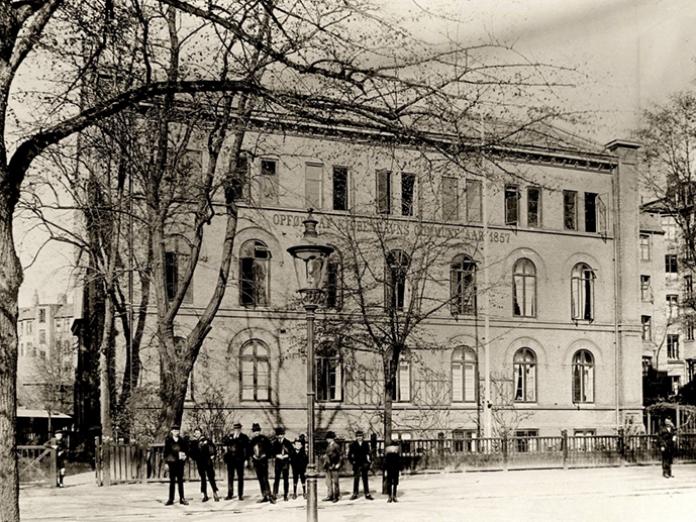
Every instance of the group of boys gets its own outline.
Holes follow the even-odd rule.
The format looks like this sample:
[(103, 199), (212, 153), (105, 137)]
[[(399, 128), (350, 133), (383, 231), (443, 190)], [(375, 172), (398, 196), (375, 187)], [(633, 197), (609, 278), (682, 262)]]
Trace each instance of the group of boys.
[[(284, 500), (288, 500), (289, 481), (288, 477), (290, 467), (293, 473), (293, 498), (297, 498), (297, 486), (300, 481), (305, 496), (306, 470), (308, 461), (303, 436), (290, 443), (285, 437), (285, 430), (281, 427), (275, 429), (276, 436), (272, 441), (262, 433), (259, 423), (252, 424), (252, 435), (251, 439), (241, 431), (242, 425), (235, 422), (232, 432), (223, 438), (222, 444), (225, 448), (223, 459), (226, 465), (228, 490), (225, 500), (234, 500), (234, 489), (235, 475), (237, 480), (237, 498), (243, 501), (244, 489), (244, 472), (246, 464), (249, 460), (255, 469), (262, 496), (261, 502), (275, 503), (278, 494), (279, 480), (283, 478)], [(219, 501), (218, 488), (215, 479), (214, 460), (216, 453), (216, 447), (212, 440), (203, 434), (200, 428), (194, 429), (192, 438), (182, 437), (179, 425), (174, 425), (165, 440), (164, 451), (164, 460), (169, 470), (169, 495), (166, 505), (172, 505), (174, 501), (175, 489), (178, 489), (179, 503), (186, 505), (183, 482), (185, 461), (190, 457), (196, 464), (201, 483), (201, 497), (203, 502), (208, 501), (207, 484), (212, 488), (214, 501)], [(268, 460), (274, 456), (275, 468), (275, 478), (272, 494), (268, 478)]]
[[(276, 503), (281, 478), (283, 482), (283, 498), (286, 502), (289, 497), (289, 472), (292, 468), (293, 482), (293, 499), (297, 498), (298, 481), (302, 486), (302, 495), (306, 498), (306, 473), (308, 458), (305, 448), (305, 441), (302, 435), (291, 443), (285, 436), (285, 429), (281, 427), (275, 428), (275, 436), (272, 441), (262, 433), (259, 423), (253, 423), (251, 438), (241, 432), (241, 423), (234, 423), (232, 432), (221, 439), (225, 450), (223, 459), (226, 465), (228, 490), (225, 500), (232, 500), (234, 496), (234, 483), (236, 477), (238, 499), (243, 501), (244, 489), (244, 473), (247, 462), (251, 462), (255, 471), (262, 497), (259, 502)], [(196, 463), (201, 482), (201, 496), (203, 502), (209, 501), (206, 484), (210, 483), (215, 501), (220, 500), (215, 480), (214, 461), (216, 450), (215, 444), (198, 428), (194, 429), (192, 438), (182, 437), (179, 425), (174, 425), (165, 441), (164, 459), (169, 468), (169, 498), (165, 505), (173, 505), (175, 490), (178, 486), (179, 502), (184, 505), (188, 504), (184, 496), (183, 478), (185, 461), (189, 457)], [(357, 430), (355, 439), (349, 446), (348, 459), (353, 468), (353, 500), (357, 498), (361, 479), (366, 500), (373, 500), (369, 488), (368, 476), (372, 461), (371, 445), (364, 439), (363, 431)], [(322, 461), (327, 483), (327, 497), (322, 500), (336, 502), (340, 499), (339, 474), (343, 461), (343, 452), (336, 439), (335, 433), (330, 431), (326, 435), (327, 446)], [(398, 446), (388, 446), (385, 450), (385, 470), (389, 494), (389, 502), (396, 501), (396, 487), (399, 471)], [(268, 465), (270, 457), (274, 458), (274, 482), (272, 492), (269, 481)]]

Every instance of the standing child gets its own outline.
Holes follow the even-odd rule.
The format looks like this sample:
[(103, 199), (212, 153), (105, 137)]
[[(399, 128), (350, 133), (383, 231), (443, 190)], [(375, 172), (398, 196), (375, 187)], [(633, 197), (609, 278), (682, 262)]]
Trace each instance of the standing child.
[(306, 498), (306, 491), (305, 487), (306, 481), (306, 471), (308, 463), (308, 457), (301, 439), (296, 439), (294, 442), (294, 452), (291, 457), (291, 463), (293, 478), (293, 499), (297, 499), (297, 490), (298, 478), (301, 482), (303, 494), (303, 498)]
[(397, 489), (401, 464), (400, 459), (400, 449), (397, 442), (392, 441), (385, 449), (384, 454), (384, 471), (386, 476), (387, 492), (389, 496), (388, 499), (388, 503), (397, 502)]

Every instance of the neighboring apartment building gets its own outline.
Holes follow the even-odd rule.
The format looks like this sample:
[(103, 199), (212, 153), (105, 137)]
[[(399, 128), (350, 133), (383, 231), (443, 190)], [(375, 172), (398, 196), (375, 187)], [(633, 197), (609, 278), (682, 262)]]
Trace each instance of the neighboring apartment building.
[(640, 237), (641, 253), (641, 315), (643, 346), (643, 363), (645, 371), (649, 367), (667, 373), (670, 380), (672, 393), (677, 393), (681, 387), (693, 379), (696, 369), (696, 343), (694, 339), (694, 311), (692, 305), (694, 294), (694, 273), (683, 264), (684, 252), (679, 228), (668, 208), (657, 200), (641, 206), (641, 233)]
[[(367, 242), (374, 223), (385, 223), (394, 252), (370, 269), (391, 274), (392, 287), (371, 291), (398, 308), (409, 293), (408, 280), (399, 276), (409, 241), (423, 231), (430, 238), (457, 238), (459, 242), (431, 264), (438, 275), (423, 293), (451, 302), (424, 322), (428, 346), (415, 346), (399, 366), (394, 408), (394, 431), (401, 437), (434, 436), (440, 432), (463, 439), (495, 433), (496, 424), (509, 422), (516, 435), (558, 435), (563, 428), (572, 434), (611, 433), (630, 417), (640, 424), (642, 411), (638, 228), (639, 207), (636, 145), (615, 140), (600, 152), (586, 146), (512, 145), (496, 149), (498, 170), (432, 169), (432, 160), (407, 145), (394, 147), (356, 129), (311, 131), (306, 128), (281, 134), (248, 135), (250, 187), (248, 204), (241, 203), (233, 266), (224, 299), (195, 366), (189, 407), (210, 388), (221, 390), (227, 414), (247, 426), (259, 421), (265, 428), (280, 422), (295, 434), (304, 431), (306, 419), (305, 363), (301, 349), (306, 321), (296, 301), (292, 261), (286, 249), (299, 240), (307, 208), (311, 206), (325, 236), (337, 249), (327, 285), (330, 306), (319, 314), (348, 314), (339, 297), (348, 290), (340, 268), (350, 249), (338, 239), (341, 228), (362, 231)], [(380, 361), (347, 345), (334, 350), (337, 340), (319, 338), (317, 427), (346, 433), (356, 427), (381, 432), (380, 382), (363, 371), (372, 367), (379, 375)], [(206, 304), (215, 282), (223, 219), (216, 216), (210, 226), (199, 264), (178, 320), (186, 332)], [(167, 292), (175, 294), (181, 242), (169, 242)], [(141, 354), (146, 378), (155, 379), (159, 365), (154, 343), (143, 343)], [(205, 154), (194, 152), (200, 165), (205, 165)]]
[(70, 414), (73, 406), (73, 387), (74, 377), (75, 339), (71, 330), (74, 316), (73, 303), (68, 303), (64, 294), (60, 295), (57, 303), (41, 303), (38, 294), (35, 293), (32, 306), (20, 309), (18, 321), (18, 397), (21, 406), (37, 409)]

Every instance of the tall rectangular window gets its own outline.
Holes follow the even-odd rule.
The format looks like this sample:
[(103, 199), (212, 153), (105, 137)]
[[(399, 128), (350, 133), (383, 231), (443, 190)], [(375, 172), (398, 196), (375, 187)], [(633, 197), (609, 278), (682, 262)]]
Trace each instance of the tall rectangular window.
[(641, 301), (645, 302), (649, 302), (652, 300), (651, 281), (651, 277), (648, 275), (641, 275), (640, 277)]
[(651, 326), (651, 316), (643, 315), (641, 316), (642, 334), (642, 340), (647, 341), (652, 341)]
[(519, 200), (520, 198), (519, 187), (515, 185), (505, 185), (505, 225), (519, 225)]
[(541, 226), (541, 189), (538, 187), (528, 187), (527, 192), (527, 225), (531, 227), (537, 227)]
[(694, 290), (693, 285), (693, 276), (691, 275), (685, 275), (684, 278), (684, 297), (687, 299), (692, 299), (694, 294), (693, 295)]
[(396, 395), (395, 400), (398, 402), (411, 402), (411, 373), (410, 362), (406, 360), (400, 360), (399, 365), (396, 382)]
[(46, 344), (46, 331), (42, 329), (42, 330), (39, 331), (39, 343), (42, 344)]
[(259, 186), (260, 190), (259, 199), (262, 204), (278, 204), (278, 183), (277, 164), (276, 160), (270, 159), (261, 159), (261, 174), (259, 178)]
[(665, 273), (672, 273), (676, 274), (678, 272), (678, 268), (677, 255), (673, 254), (666, 254), (665, 257)]
[(687, 340), (692, 341), (694, 340), (694, 328), (695, 330), (694, 317), (692, 316), (687, 316), (684, 321), (684, 327), (686, 338)]
[(669, 360), (675, 360), (679, 359), (679, 334), (667, 334), (667, 356)]
[(453, 177), (443, 177), (441, 180), (441, 191), (442, 219), (445, 221), (455, 222), (459, 220), (459, 216), (458, 179)]
[(650, 235), (646, 234), (640, 234), (640, 255), (642, 261), (651, 261), (651, 246)]
[(569, 230), (577, 230), (577, 191), (563, 190), (564, 214), (564, 229)]
[(585, 217), (585, 232), (597, 232), (597, 193), (590, 193), (586, 192), (584, 195)]
[(390, 171), (381, 170), (376, 172), (376, 192), (377, 198), (376, 202), (377, 206), (377, 212), (380, 214), (391, 214), (392, 198), (392, 180)]
[(45, 323), (46, 321), (46, 309), (42, 308), (40, 309), (39, 310), (39, 323)]
[(349, 186), (348, 171), (347, 167), (335, 166), (333, 168), (333, 209), (336, 210), (347, 211), (349, 208)]
[(470, 222), (477, 223), (482, 221), (482, 183), (480, 180), (470, 179), (466, 179), (466, 203), (467, 221)]
[(414, 174), (401, 173), (401, 198), (402, 216), (413, 216), (414, 208), (415, 177)]
[[(171, 251), (165, 252), (165, 278), (167, 299), (172, 300), (176, 295), (183, 271), (187, 270), (188, 260), (188, 255), (183, 254)], [(193, 286), (193, 280), (191, 280), (184, 296), (182, 303), (190, 303), (194, 300), (192, 298)]]
[(305, 167), (305, 204), (306, 208), (321, 209), (323, 201), (322, 194), (323, 190), (323, 165), (315, 163), (307, 163)]
[(666, 297), (666, 303), (668, 308), (668, 312), (671, 317), (675, 317), (679, 315), (679, 303), (677, 294), (667, 294)]

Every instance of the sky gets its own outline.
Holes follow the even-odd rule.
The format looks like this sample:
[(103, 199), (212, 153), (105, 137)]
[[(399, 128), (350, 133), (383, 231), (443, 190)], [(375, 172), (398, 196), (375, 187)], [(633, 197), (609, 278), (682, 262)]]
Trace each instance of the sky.
[[(696, 0), (375, 0), (381, 7), (383, 17), (402, 19), (410, 31), (421, 39), (436, 44), (452, 39), (464, 45), (488, 41), (492, 38), (512, 46), (527, 59), (575, 69), (578, 74), (575, 88), (563, 91), (564, 101), (572, 111), (589, 111), (585, 125), (576, 131), (603, 144), (617, 138), (630, 139), (632, 131), (639, 125), (641, 110), (655, 103), (662, 103), (675, 91), (693, 88), (696, 75), (696, 35)], [(58, 294), (70, 291), (69, 274), (74, 252), (64, 246), (48, 244), (25, 274), (25, 281), (20, 291), (20, 306), (30, 305), (34, 291), (39, 291), (42, 302), (54, 301)], [(25, 265), (34, 257), (37, 241), (22, 241), (25, 230), (21, 227), (17, 232), (20, 255)]]

